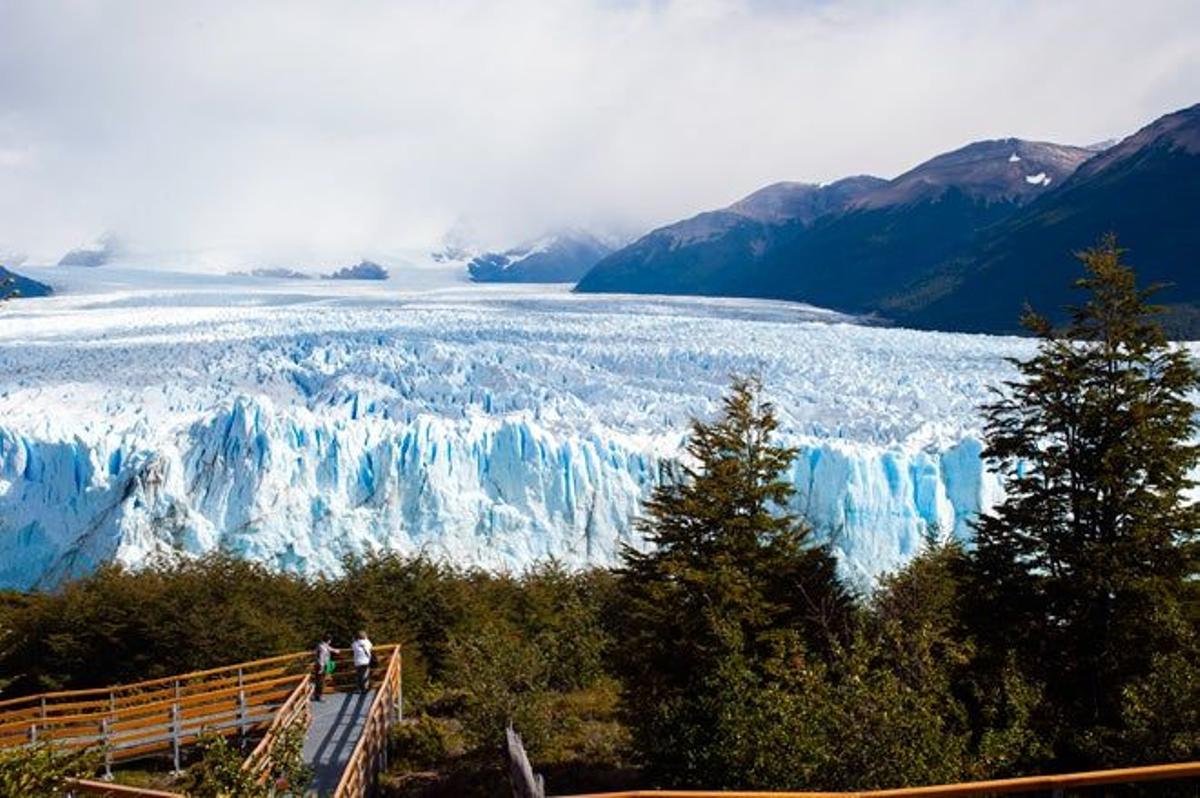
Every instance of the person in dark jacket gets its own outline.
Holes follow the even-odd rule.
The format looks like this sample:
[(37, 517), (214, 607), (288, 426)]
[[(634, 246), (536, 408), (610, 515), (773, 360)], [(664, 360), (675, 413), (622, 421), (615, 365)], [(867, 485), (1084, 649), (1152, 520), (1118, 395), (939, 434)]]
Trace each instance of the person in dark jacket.
[(331, 636), (325, 635), (318, 643), (315, 650), (314, 669), (314, 699), (322, 702), (325, 682), (333, 670), (333, 655), (341, 651), (331, 646)]

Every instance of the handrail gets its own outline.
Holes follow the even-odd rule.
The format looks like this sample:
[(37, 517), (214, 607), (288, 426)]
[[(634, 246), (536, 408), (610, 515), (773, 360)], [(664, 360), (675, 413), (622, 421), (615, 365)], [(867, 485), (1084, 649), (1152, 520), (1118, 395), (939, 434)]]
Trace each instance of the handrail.
[(71, 798), (78, 796), (108, 796), (112, 798), (186, 798), (182, 794), (178, 793), (147, 788), (128, 786), (109, 782), (86, 779), (74, 779), (67, 784), (67, 795)]
[(377, 779), (379, 772), (386, 767), (387, 734), (400, 713), (402, 665), (400, 646), (394, 646), (391, 652), (385, 672), (370, 708), (363, 731), (352, 751), (332, 798), (364, 798), (369, 794)]
[(1075, 788), (1194, 778), (1200, 779), (1200, 761), (1183, 763), (1125, 768), (1062, 774), (1041, 775), (983, 781), (861, 791), (811, 791), (789, 792), (751, 791), (658, 790), (642, 790), (568, 795), (558, 798), (960, 798), (976, 796), (1059, 790)]
[(287, 730), (297, 725), (306, 731), (311, 722), (311, 712), (310, 701), (313, 691), (313, 680), (311, 674), (307, 674), (297, 686), (289, 698), (278, 710), (274, 719), (262, 738), (243, 763), (243, 768), (257, 774), (260, 784), (269, 777), (274, 753), (282, 734)]
[[(125, 685), (41, 694), (6, 701), (0, 715), (0, 749), (21, 746), (33, 742), (48, 742), (70, 749), (95, 747), (101, 750), (106, 775), (114, 764), (168, 751), (172, 754), (176, 770), (180, 769), (182, 749), (195, 743), (204, 733), (225, 736), (253, 734), (271, 725), (302, 685), (312, 678), (302, 664), (312, 654), (299, 652)], [(107, 701), (79, 700), (99, 694), (107, 695)]]
[[(126, 685), (42, 694), (6, 701), (7, 711), (0, 711), (0, 748), (21, 746), (41, 739), (68, 748), (98, 747), (103, 751), (106, 774), (113, 764), (173, 749), (176, 771), (180, 766), (180, 749), (199, 740), (205, 734), (227, 735), (263, 731), (263, 736), (242, 766), (264, 780), (269, 778), (275, 751), (285, 729), (300, 725), (306, 729), (311, 721), (312, 670), (304, 668), (288, 675), (289, 666), (312, 654), (301, 652)], [(359, 738), (350, 762), (368, 778), (354, 783), (371, 783), (385, 757), (386, 732), (394, 719), (388, 709), (400, 702), (400, 646), (389, 644), (376, 647), (377, 653), (388, 658), (379, 689), (369, 711), (363, 737), (371, 736), (369, 743)], [(125, 786), (93, 779), (77, 779), (68, 783), (69, 794), (180, 798), (173, 792)], [(77, 701), (80, 697), (107, 693), (109, 701)], [(339, 682), (354, 678), (348, 668), (336, 676)], [(169, 690), (136, 691), (169, 683)], [(338, 661), (349, 659), (349, 652), (337, 654)], [(169, 691), (175, 699), (161, 698)]]
[(39, 693), (0, 700), (0, 714), (8, 713), (9, 707), (23, 703), (68, 697), (99, 696), (107, 696), (115, 689), (134, 692), (140, 691), (152, 686), (169, 685), (175, 682), (189, 682), (220, 673), (234, 673), (240, 669), (254, 669), (271, 664), (276, 664), (311, 656), (310, 652), (294, 652), (286, 654), (202, 670), (114, 686)]

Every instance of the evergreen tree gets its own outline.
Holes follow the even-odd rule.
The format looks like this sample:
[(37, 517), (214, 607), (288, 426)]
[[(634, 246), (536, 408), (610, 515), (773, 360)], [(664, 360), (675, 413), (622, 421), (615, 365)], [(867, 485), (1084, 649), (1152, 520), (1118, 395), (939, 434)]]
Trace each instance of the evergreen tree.
[(1023, 321), (1041, 339), (1036, 356), (1015, 362), (1020, 374), (986, 410), (987, 456), (1006, 476), (1006, 500), (979, 521), (972, 563), (973, 626), (993, 667), (1012, 655), (1046, 688), (1046, 700), (1057, 727), (1056, 752), (1063, 765), (1098, 763), (1115, 756), (1105, 742), (1121, 724), (1123, 693), (1152, 669), (1157, 658), (1183, 650), (1190, 634), (1183, 609), (1190, 581), (1197, 574), (1198, 508), (1186, 498), (1200, 453), (1193, 443), (1193, 408), (1188, 396), (1200, 381), (1186, 350), (1170, 344), (1152, 317), (1159, 310), (1146, 302), (1153, 289), (1139, 290), (1113, 236), (1079, 255), (1087, 272), (1076, 284), (1091, 293), (1084, 304), (1072, 309), (1070, 326), (1060, 332), (1031, 311)]
[(628, 716), (635, 742), (654, 777), (663, 782), (714, 785), (736, 783), (739, 775), (730, 769), (730, 746), (714, 716), (744, 703), (721, 685), (757, 685), (768, 666), (799, 639), (811, 650), (826, 652), (847, 624), (850, 602), (836, 577), (834, 561), (826, 550), (810, 543), (808, 526), (786, 509), (795, 489), (784, 477), (796, 451), (771, 442), (778, 423), (772, 405), (762, 399), (757, 379), (737, 379), (724, 401), (722, 417), (713, 422), (694, 421), (681, 480), (658, 488), (648, 502), (638, 528), (652, 546), (646, 553), (628, 549), (624, 553), (625, 626), (620, 647), (626, 677)]

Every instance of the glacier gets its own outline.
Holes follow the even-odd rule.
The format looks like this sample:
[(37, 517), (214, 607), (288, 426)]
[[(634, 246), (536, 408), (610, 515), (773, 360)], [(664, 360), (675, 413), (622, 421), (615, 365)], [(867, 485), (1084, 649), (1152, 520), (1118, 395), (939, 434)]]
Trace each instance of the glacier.
[(731, 374), (759, 373), (780, 415), (780, 438), (799, 449), (789, 475), (797, 489), (794, 506), (831, 545), (845, 573), (862, 586), (905, 563), (934, 537), (970, 538), (970, 520), (1003, 493), (981, 459), (979, 406), (1013, 370), (1004, 358), (1029, 354), (1030, 340), (883, 328), (810, 306), (768, 301), (579, 295), (549, 286), (407, 285), (402, 274), (378, 285), (319, 285), (226, 276), (178, 278), (117, 269), (73, 280), (59, 297), (11, 303), (0, 312), (0, 588), (46, 589), (112, 560), (136, 566), (155, 557), (225, 551), (304, 575), (337, 573), (345, 556), (384, 551), (421, 553), (463, 565), (511, 571), (551, 557), (571, 566), (614, 564), (623, 545), (645, 547), (631, 524), (649, 490), (675, 475), (691, 418), (715, 415)]

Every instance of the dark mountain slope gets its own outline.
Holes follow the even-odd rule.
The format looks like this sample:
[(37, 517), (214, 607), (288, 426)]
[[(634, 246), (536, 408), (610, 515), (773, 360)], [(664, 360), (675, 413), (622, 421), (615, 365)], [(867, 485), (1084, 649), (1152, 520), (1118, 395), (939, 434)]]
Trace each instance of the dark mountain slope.
[(755, 192), (724, 209), (707, 212), (655, 230), (597, 263), (576, 288), (584, 292), (617, 292), (757, 296), (762, 289), (757, 274), (764, 256), (802, 232), (805, 226), (827, 214), (841, 210), (887, 182), (871, 176), (855, 176), (823, 186), (800, 183), (777, 183)]
[(993, 332), (1015, 330), (1017, 317), (1026, 300), (1054, 318), (1063, 318), (1062, 307), (1077, 299), (1069, 286), (1081, 269), (1071, 254), (1095, 243), (1104, 233), (1115, 232), (1142, 281), (1170, 284), (1157, 298), (1163, 303), (1179, 305), (1184, 311), (1174, 325), (1174, 332), (1192, 336), (1200, 333), (1193, 321), (1200, 306), (1200, 105), (1163, 118), (1087, 162), (1059, 189), (985, 231), (958, 254), (947, 259), (929, 275), (873, 304), (874, 309), (905, 324), (927, 328)]
[(853, 312), (868, 310), (882, 297), (913, 284), (970, 241), (980, 229), (992, 225), (1064, 181), (1092, 153), (1085, 149), (1010, 138), (976, 143), (936, 157), (889, 181), (868, 177), (849, 178), (823, 187), (801, 184), (775, 184), (723, 210), (707, 213), (655, 231), (600, 262), (577, 286), (580, 291), (640, 292), (786, 298)]
[(0, 297), (24, 298), (48, 296), (54, 292), (51, 287), (45, 284), (11, 271), (0, 265)]

